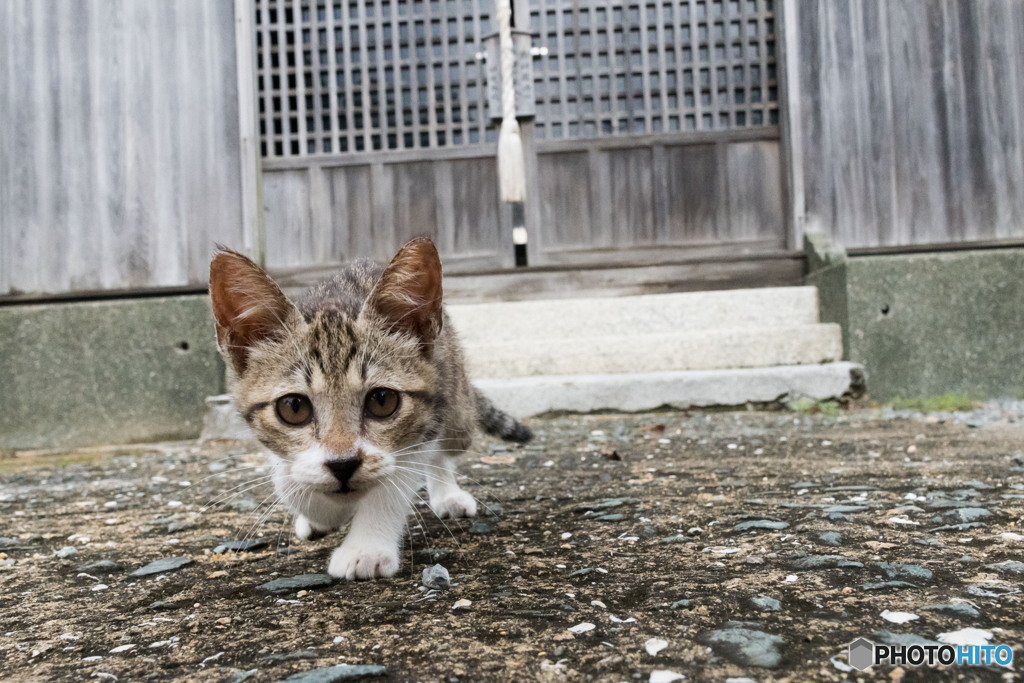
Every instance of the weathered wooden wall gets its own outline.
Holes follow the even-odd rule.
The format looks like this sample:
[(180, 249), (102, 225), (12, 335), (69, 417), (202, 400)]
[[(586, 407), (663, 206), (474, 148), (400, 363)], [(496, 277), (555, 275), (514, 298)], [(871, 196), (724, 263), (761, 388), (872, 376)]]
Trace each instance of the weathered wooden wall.
[(1024, 237), (1024, 3), (1019, 0), (798, 0), (785, 2), (786, 59), (799, 76), (792, 92), (790, 130), (796, 140), (792, 162), (796, 223), (803, 216), (807, 229), (826, 231), (847, 247), (946, 243)]
[(71, 1), (5, 0), (0, 3), (0, 295), (200, 285), (207, 281), (209, 256), (216, 240), (241, 248), (252, 241), (244, 225), (235, 12), (233, 0), (77, 0)]

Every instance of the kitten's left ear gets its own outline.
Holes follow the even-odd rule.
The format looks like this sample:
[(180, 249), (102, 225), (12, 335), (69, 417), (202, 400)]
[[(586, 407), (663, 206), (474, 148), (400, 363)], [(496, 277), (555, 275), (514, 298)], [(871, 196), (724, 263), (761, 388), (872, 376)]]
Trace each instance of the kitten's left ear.
[(252, 347), (263, 341), (276, 338), (284, 334), (289, 321), (297, 314), (296, 309), (261, 267), (242, 254), (222, 248), (215, 254), (210, 267), (210, 292), (221, 354), (231, 361), (237, 373), (245, 372)]
[(442, 330), (442, 270), (437, 250), (429, 238), (418, 238), (410, 241), (396, 254), (368, 298), (368, 304), (397, 330), (404, 330), (418, 337), (426, 351)]

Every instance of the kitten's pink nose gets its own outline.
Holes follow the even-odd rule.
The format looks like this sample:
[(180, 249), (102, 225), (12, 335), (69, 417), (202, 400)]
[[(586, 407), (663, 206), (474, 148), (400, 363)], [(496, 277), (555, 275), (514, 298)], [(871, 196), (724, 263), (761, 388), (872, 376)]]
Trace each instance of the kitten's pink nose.
[(342, 492), (348, 492), (348, 483), (351, 477), (360, 466), (362, 462), (362, 458), (349, 458), (345, 459), (329, 460), (323, 464), (340, 483)]

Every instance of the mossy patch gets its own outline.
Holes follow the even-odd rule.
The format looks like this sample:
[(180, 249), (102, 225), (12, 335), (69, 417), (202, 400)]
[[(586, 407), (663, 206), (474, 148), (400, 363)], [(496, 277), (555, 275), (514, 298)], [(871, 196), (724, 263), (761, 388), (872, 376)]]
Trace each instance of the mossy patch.
[(948, 393), (942, 395), (919, 398), (905, 398), (899, 397), (893, 400), (893, 408), (897, 410), (914, 410), (922, 412), (943, 412), (966, 411), (974, 410), (977, 406), (977, 401), (973, 398), (962, 394)]

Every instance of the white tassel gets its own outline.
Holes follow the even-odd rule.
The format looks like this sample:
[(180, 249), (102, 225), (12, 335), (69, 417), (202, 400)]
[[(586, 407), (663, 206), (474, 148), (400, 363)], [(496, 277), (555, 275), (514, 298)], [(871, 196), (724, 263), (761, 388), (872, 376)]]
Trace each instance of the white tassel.
[(514, 69), (515, 57), (511, 26), (511, 0), (496, 0), (496, 13), (498, 20), (502, 84), (502, 121), (498, 143), (498, 171), (501, 202), (522, 203), (525, 198), (525, 165), (519, 125), (516, 116), (514, 81)]
[(519, 125), (515, 117), (503, 118), (501, 126), (498, 144), (498, 167), (501, 202), (523, 202), (525, 197), (525, 167), (523, 149)]

